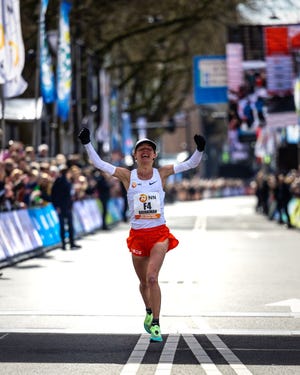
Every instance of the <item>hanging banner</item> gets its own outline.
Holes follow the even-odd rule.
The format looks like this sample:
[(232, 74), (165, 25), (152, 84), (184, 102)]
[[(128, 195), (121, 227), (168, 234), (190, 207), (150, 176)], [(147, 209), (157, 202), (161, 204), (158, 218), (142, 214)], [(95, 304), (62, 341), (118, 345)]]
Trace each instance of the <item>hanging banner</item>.
[(109, 104), (110, 98), (110, 78), (108, 73), (102, 68), (99, 75), (100, 94), (101, 100), (101, 123), (96, 132), (96, 136), (98, 143), (102, 143), (102, 147), (104, 152), (108, 152), (110, 148), (110, 102)]
[(194, 98), (195, 104), (227, 103), (227, 83), (226, 64), (226, 60), (224, 56), (195, 56), (194, 59)]
[(267, 90), (270, 95), (278, 95), (283, 96), (292, 94), (293, 90), (293, 65), (292, 56), (280, 55), (275, 55), (273, 56), (267, 56), (266, 58), (267, 70), (266, 68), (267, 76)]
[(290, 50), (289, 29), (285, 26), (273, 27), (275, 26), (264, 27), (265, 50), (266, 58), (267, 86), (268, 94), (273, 95), (285, 96), (291, 94), (293, 89), (293, 62)]
[(138, 139), (147, 138), (147, 118), (145, 116), (141, 116), (137, 118), (136, 127), (137, 125), (138, 135)]
[(226, 59), (227, 77), (227, 81), (228, 89), (237, 92), (244, 82), (243, 59), (243, 45), (239, 43), (227, 43), (226, 46)]
[(5, 40), (4, 25), (4, 21), (3, 12), (4, 2), (2, 1), (0, 5), (0, 84), (1, 84), (5, 83), (6, 79), (5, 72), (4, 67), (5, 69)]
[(54, 102), (56, 98), (55, 85), (55, 80), (52, 59), (51, 54), (50, 56), (49, 46), (46, 33), (45, 24), (45, 17), (48, 5), (49, 0), (41, 0), (40, 23), (39, 22), (40, 28), (40, 80), (41, 94), (45, 103), (50, 103)]
[(70, 35), (69, 18), (69, 14), (71, 9), (71, 5), (69, 2), (62, 0), (60, 9), (59, 32), (58, 52), (57, 63), (57, 114), (61, 119), (62, 121), (66, 121), (68, 119), (70, 107), (71, 90), (72, 80), (71, 52)]
[(123, 111), (122, 116), (122, 152), (124, 157), (132, 155), (133, 146), (132, 135), (132, 130), (131, 121), (129, 113)]
[(117, 105), (118, 101), (118, 93), (116, 89), (113, 89), (111, 93), (110, 100), (110, 113), (111, 133), (111, 150), (114, 151), (120, 151), (120, 139), (118, 125), (118, 109)]
[(20, 9), (19, 0), (2, 0), (0, 8), (0, 84), (8, 85), (4, 89), (4, 94), (7, 98), (20, 95), (27, 89), (27, 83), (22, 79), (21, 74), (24, 67), (25, 59), (25, 54), (21, 28), (20, 15)]

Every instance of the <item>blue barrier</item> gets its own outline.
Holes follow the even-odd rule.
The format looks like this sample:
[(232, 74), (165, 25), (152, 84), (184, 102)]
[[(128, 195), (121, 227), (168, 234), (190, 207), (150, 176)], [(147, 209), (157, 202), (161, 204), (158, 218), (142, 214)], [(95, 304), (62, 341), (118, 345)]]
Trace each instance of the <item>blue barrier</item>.
[[(0, 265), (5, 266), (33, 256), (52, 248), (59, 246), (61, 242), (60, 237), (60, 229), (58, 216), (52, 204), (50, 203), (45, 206), (0, 213)], [(87, 234), (99, 229), (102, 227), (102, 206), (98, 199), (88, 199), (74, 202), (73, 213), (75, 237)], [(121, 207), (119, 200), (114, 198), (109, 201), (108, 209), (109, 221), (111, 224), (119, 221), (122, 216), (120, 211)]]
[(59, 223), (57, 215), (55, 215), (55, 210), (51, 203), (47, 205), (39, 208), (30, 208), (28, 211), (33, 223), (41, 238), (43, 247), (47, 247), (52, 246), (60, 242), (59, 228)]

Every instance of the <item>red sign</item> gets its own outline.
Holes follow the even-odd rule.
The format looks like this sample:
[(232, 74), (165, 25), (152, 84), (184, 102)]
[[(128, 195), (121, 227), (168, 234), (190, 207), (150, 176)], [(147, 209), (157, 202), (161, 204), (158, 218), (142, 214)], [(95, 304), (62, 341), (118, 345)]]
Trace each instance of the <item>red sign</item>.
[(283, 55), (288, 55), (289, 53), (288, 31), (288, 27), (265, 27), (264, 32), (265, 30), (265, 47), (266, 49), (265, 54), (268, 56), (276, 54)]
[(300, 26), (289, 26), (289, 37), (291, 49), (295, 50), (300, 49)]

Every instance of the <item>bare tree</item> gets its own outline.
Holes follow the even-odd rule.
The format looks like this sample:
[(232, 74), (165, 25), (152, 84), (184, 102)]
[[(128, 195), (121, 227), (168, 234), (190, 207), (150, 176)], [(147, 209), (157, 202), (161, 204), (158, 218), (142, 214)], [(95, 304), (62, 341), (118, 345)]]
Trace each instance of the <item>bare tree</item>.
[[(115, 84), (123, 93), (127, 100), (129, 110), (134, 118), (145, 113), (150, 121), (159, 121), (165, 117), (171, 117), (181, 106), (192, 87), (192, 59), (194, 55), (213, 54), (224, 54), (226, 39), (226, 29), (228, 25), (237, 23), (236, 16), (236, 6), (244, 1), (230, 0), (165, 0), (161, 1), (153, 0), (73, 0), (71, 15), (72, 38), (76, 38), (82, 41), (85, 53), (92, 52), (97, 62), (98, 67), (105, 67), (110, 73)], [(21, 0), (22, 22), (24, 38), (27, 49), (35, 49), (38, 23), (38, 6), (36, 0)], [(59, 0), (50, 0), (47, 15), (47, 28), (57, 29)], [(26, 68), (27, 77), (34, 77), (32, 69), (35, 64), (29, 64)], [(83, 62), (83, 80), (86, 72), (86, 66)]]

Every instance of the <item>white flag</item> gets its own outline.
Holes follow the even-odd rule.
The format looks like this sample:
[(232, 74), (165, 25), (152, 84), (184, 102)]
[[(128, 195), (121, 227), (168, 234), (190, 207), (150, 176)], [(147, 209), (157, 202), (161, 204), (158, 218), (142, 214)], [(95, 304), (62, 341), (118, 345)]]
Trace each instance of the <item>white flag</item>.
[(20, 9), (19, 0), (2, 0), (0, 10), (0, 84), (4, 84), (21, 76), (25, 61), (25, 56), (24, 47), (21, 29), (20, 16)]
[(11, 98), (16, 97), (22, 95), (27, 88), (28, 86), (27, 82), (24, 80), (22, 76), (18, 76), (13, 79), (5, 83), (3, 87), (4, 91), (4, 97), (7, 98)]

